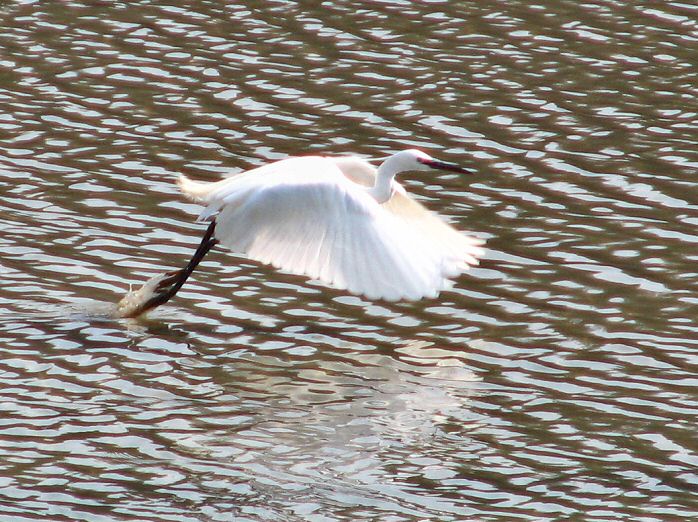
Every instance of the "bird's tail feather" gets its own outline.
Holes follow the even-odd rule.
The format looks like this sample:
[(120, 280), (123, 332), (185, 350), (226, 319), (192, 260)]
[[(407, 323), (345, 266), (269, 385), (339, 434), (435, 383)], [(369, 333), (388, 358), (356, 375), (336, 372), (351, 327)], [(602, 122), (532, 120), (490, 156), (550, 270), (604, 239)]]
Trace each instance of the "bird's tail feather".
[(194, 181), (181, 174), (177, 181), (177, 183), (184, 195), (195, 201), (201, 202), (205, 202), (209, 199), (207, 197), (211, 190), (211, 183), (200, 182)]

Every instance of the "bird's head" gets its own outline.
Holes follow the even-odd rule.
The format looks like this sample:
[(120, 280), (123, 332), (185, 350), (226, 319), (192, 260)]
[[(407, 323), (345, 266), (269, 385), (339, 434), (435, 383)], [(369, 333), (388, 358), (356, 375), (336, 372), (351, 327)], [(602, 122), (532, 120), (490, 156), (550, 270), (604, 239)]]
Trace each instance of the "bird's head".
[(396, 189), (394, 180), (395, 176), (404, 171), (414, 171), (445, 170), (458, 173), (470, 174), (469, 171), (455, 164), (438, 160), (423, 152), (416, 149), (408, 149), (399, 152), (387, 158), (381, 165), (378, 170), (375, 186), (369, 188), (369, 192), (380, 204), (388, 200)]
[(440, 170), (444, 170), (457, 173), (470, 174), (471, 172), (453, 163), (446, 162), (436, 159), (424, 152), (416, 149), (409, 149), (396, 153), (392, 158), (397, 166), (398, 165), (397, 171), (417, 171)]
[(416, 149), (408, 149), (398, 153), (399, 154), (404, 154), (406, 163), (409, 162), (413, 163), (412, 167), (404, 170), (446, 170), (450, 172), (457, 172), (461, 174), (471, 174), (471, 172), (458, 165), (433, 158), (426, 153)]

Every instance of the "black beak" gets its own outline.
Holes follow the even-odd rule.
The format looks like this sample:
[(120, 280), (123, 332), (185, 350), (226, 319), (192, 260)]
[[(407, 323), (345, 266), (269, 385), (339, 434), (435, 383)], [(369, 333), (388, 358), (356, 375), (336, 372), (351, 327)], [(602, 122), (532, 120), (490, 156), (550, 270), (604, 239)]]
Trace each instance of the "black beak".
[(472, 174), (472, 172), (463, 168), (456, 164), (441, 161), (433, 159), (428, 159), (416, 158), (419, 162), (424, 164), (431, 168), (436, 169), (465, 174)]

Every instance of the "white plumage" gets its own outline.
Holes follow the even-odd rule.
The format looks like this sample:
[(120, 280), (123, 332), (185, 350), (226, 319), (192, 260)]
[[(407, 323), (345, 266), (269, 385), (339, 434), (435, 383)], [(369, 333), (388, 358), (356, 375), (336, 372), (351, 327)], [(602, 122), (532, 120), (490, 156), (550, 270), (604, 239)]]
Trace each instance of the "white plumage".
[(371, 299), (410, 300), (432, 297), (451, 285), (449, 280), (476, 263), (483, 252), (481, 240), (462, 234), (406, 194), (404, 188), (394, 180), (395, 174), (407, 170), (445, 169), (465, 173), (460, 167), (439, 161), (420, 151), (410, 149), (391, 156), (377, 169), (361, 158), (309, 156), (290, 158), (250, 170), (218, 182), (200, 183), (180, 176), (179, 184), (184, 194), (206, 206), (199, 219), (204, 220), (216, 215), (215, 238), (232, 250), (285, 271), (305, 276)]

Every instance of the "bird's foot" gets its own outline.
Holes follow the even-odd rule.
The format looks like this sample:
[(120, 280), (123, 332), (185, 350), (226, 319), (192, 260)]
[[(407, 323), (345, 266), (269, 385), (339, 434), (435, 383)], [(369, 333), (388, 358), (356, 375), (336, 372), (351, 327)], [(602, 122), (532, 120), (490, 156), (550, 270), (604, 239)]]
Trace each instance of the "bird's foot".
[(149, 280), (136, 291), (131, 291), (118, 302), (117, 307), (117, 315), (122, 318), (131, 318), (136, 317), (164, 303), (174, 295), (181, 285), (184, 270), (180, 269), (155, 276)]

